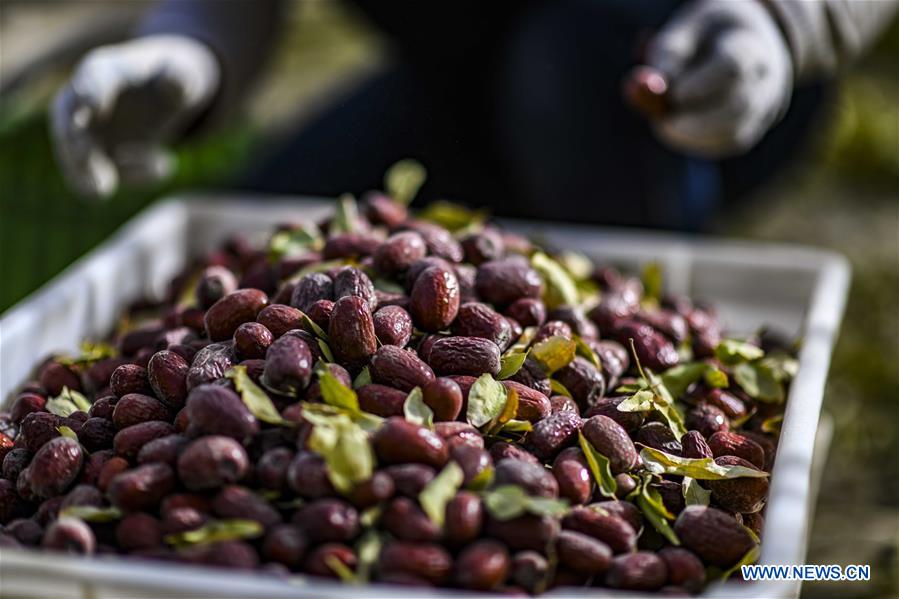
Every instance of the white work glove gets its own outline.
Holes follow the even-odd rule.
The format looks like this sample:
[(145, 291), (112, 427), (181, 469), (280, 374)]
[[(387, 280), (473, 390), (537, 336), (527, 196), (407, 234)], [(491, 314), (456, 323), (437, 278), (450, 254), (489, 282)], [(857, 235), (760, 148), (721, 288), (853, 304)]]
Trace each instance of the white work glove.
[(104, 198), (115, 192), (120, 183), (136, 184), (160, 181), (170, 175), (174, 167), (174, 158), (166, 146), (209, 102), (218, 90), (220, 78), (218, 62), (209, 48), (193, 38), (177, 35), (154, 35), (95, 49), (83, 58), (70, 82), (58, 93), (51, 107), (51, 129), (56, 155), (66, 179), (81, 194), (94, 198)]
[(782, 116), (788, 107), (792, 92), (793, 68), (790, 51), (773, 15), (760, 0), (693, 0), (677, 12), (659, 31), (647, 47), (647, 64), (659, 70), (668, 80), (668, 96), (669, 112), (654, 122), (656, 134), (670, 145), (688, 153), (710, 158), (720, 158), (749, 151)]

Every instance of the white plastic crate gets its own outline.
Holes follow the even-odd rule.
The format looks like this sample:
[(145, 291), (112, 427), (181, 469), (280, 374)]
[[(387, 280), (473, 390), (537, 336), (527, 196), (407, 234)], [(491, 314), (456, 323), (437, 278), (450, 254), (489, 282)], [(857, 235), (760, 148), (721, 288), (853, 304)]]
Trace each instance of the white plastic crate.
[[(720, 311), (730, 334), (750, 333), (765, 324), (804, 338), (798, 375), (792, 384), (773, 472), (760, 563), (773, 564), (803, 564), (815, 492), (814, 471), (821, 467), (829, 438), (829, 425), (819, 426), (820, 410), (831, 353), (843, 311), (850, 278), (849, 262), (836, 253), (797, 246), (510, 220), (506, 226), (538, 237), (551, 247), (578, 250), (597, 260), (635, 268), (651, 260), (663, 264), (667, 289), (712, 302)], [(142, 213), (107, 241), (32, 295), (5, 313), (0, 321), (0, 398), (8, 401), (13, 391), (26, 380), (42, 357), (52, 352), (75, 351), (81, 339), (105, 337), (129, 302), (143, 296), (159, 296), (190, 258), (214, 247), (227, 234), (238, 231), (264, 236), (274, 223), (326, 217), (332, 203), (320, 200), (206, 196), (166, 199)], [(323, 582), (292, 584), (265, 575), (103, 557), (86, 559), (4, 548), (0, 554), (0, 595), (12, 597), (99, 598), (154, 597), (250, 597), (261, 599), (288, 597), (349, 599), (360, 595), (360, 589)], [(796, 597), (800, 583), (786, 581), (748, 584), (731, 582), (708, 588), (705, 597)], [(460, 593), (374, 586), (364, 588), (365, 597), (447, 597)], [(597, 588), (552, 591), (549, 596), (597, 596)]]

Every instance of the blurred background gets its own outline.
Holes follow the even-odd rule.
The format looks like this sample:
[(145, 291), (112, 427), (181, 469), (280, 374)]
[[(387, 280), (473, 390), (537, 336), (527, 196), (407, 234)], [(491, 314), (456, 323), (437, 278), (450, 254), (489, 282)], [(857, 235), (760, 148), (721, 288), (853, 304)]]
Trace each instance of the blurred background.
[[(847, 313), (832, 365), (825, 406), (837, 425), (819, 496), (809, 549), (808, 563), (872, 564), (872, 583), (805, 583), (802, 594), (811, 597), (899, 597), (899, 308), (899, 39), (899, 26), (895, 23), (857, 68), (843, 78), (816, 128), (812, 141), (773, 182), (755, 192), (752, 199), (717, 216), (714, 231), (720, 235), (811, 244), (844, 252), (853, 263), (854, 277)], [(247, 108), (247, 114), (211, 136), (196, 139), (178, 149), (178, 175), (164, 186), (138, 192), (123, 190), (106, 203), (84, 203), (65, 187), (53, 159), (46, 119), (47, 104), (85, 49), (124, 38), (150, 2), (97, 0), (70, 2), (0, 0), (0, 312), (15, 304), (106, 237), (129, 218), (160, 195), (184, 189), (213, 189), (227, 184), (255, 152), (263, 150), (285, 124), (306, 121), (391, 62), (391, 47), (353, 8), (338, 0), (311, 0), (291, 4), (288, 27)]]

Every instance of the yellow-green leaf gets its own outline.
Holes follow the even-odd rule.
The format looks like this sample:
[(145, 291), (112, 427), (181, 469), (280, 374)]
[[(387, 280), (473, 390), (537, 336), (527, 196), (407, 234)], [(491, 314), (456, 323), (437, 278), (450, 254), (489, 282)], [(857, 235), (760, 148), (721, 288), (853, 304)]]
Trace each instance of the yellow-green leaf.
[(752, 468), (737, 465), (729, 466), (717, 464), (712, 458), (701, 458), (697, 459), (675, 456), (650, 447), (643, 447), (640, 453), (645, 469), (655, 474), (664, 474), (686, 476), (699, 480), (719, 480), (745, 477), (752, 478), (763, 478), (768, 477), (768, 473)]
[(645, 389), (639, 391), (630, 397), (624, 400), (617, 405), (617, 410), (623, 412), (643, 412), (652, 410), (655, 404), (653, 392)]
[(434, 420), (434, 411), (423, 401), (423, 394), (420, 387), (415, 387), (407, 396), (403, 406), (404, 416), (407, 421), (422, 426), (432, 428)]
[(708, 506), (710, 501), (711, 492), (702, 487), (697, 480), (690, 477), (684, 477), (682, 483), (682, 490), (686, 505), (699, 505)]
[(76, 518), (88, 522), (108, 522), (120, 519), (123, 513), (117, 508), (113, 507), (100, 507), (85, 505), (74, 505), (63, 508), (59, 513), (59, 518), (68, 517)]
[(501, 367), (497, 377), (498, 380), (504, 380), (509, 378), (518, 372), (524, 363), (528, 355), (528, 351), (509, 353), (502, 356), (501, 361)]
[(461, 486), (464, 479), (464, 473), (462, 469), (455, 461), (450, 461), (440, 473), (429, 482), (419, 494), (418, 499), (423, 510), (434, 523), (442, 527), (444, 522), (446, 506), (455, 495)]
[(507, 392), (506, 387), (494, 379), (488, 372), (478, 378), (472, 386), (469, 392), (467, 411), (467, 421), (475, 427), (480, 427), (492, 421), (502, 413), (507, 401)]
[(574, 399), (571, 393), (562, 383), (554, 379), (550, 380), (552, 394), (561, 395), (570, 398)]
[(429, 204), (417, 215), (420, 219), (437, 224), (451, 231), (456, 231), (481, 225), (487, 218), (488, 214), (487, 210), (472, 210), (461, 205), (443, 200), (438, 200)]
[(594, 480), (597, 484), (599, 490), (602, 495), (616, 500), (617, 483), (610, 469), (610, 463), (607, 457), (596, 450), (586, 437), (579, 430), (578, 435), (579, 446), (584, 454)]
[(369, 479), (374, 471), (375, 460), (366, 431), (346, 414), (338, 414), (331, 416), (326, 416), (320, 412), (316, 413), (304, 408), (303, 413), (305, 419), (313, 424), (313, 429), (308, 442), (309, 448), (321, 455), (328, 467), (328, 476), (335, 488), (342, 493), (348, 492), (355, 484)]
[(230, 519), (226, 520), (211, 520), (199, 528), (165, 536), (166, 543), (178, 547), (204, 545), (227, 541), (257, 538), (263, 534), (264, 528), (261, 523), (254, 520), (242, 519)]
[(384, 176), (384, 187), (386, 194), (399, 204), (409, 205), (427, 179), (427, 172), (423, 165), (414, 159), (403, 159), (390, 166)]
[(362, 369), (353, 382), (353, 388), (358, 389), (364, 386), (372, 383), (369, 367), (367, 366)]
[(304, 222), (300, 226), (290, 229), (276, 232), (269, 240), (268, 251), (269, 261), (276, 262), (284, 258), (299, 256), (309, 251), (320, 250), (324, 244), (321, 232), (315, 224), (310, 222)]
[(732, 567), (722, 573), (721, 578), (722, 582), (728, 580), (733, 574), (741, 569), (745, 565), (750, 565), (756, 563), (760, 556), (760, 547), (757, 543)]
[(534, 344), (530, 352), (530, 356), (542, 367), (548, 376), (566, 366), (575, 358), (576, 352), (576, 345), (575, 341), (561, 336), (554, 336)]
[(62, 425), (55, 428), (61, 436), (76, 440), (78, 440), (77, 435), (74, 430), (67, 426)]
[(548, 310), (552, 310), (563, 305), (577, 306), (579, 302), (579, 295), (576, 283), (567, 270), (546, 254), (538, 251), (531, 256), (531, 265), (540, 275), (544, 282), (543, 300)]
[(765, 402), (782, 403), (785, 399), (785, 393), (783, 385), (776, 377), (770, 367), (761, 362), (742, 362), (733, 368), (733, 376), (738, 385), (752, 398)]
[(237, 365), (225, 372), (225, 376), (233, 381), (236, 389), (240, 394), (242, 400), (254, 417), (266, 423), (278, 425), (290, 426), (293, 424), (283, 418), (265, 391), (257, 385), (248, 374), (245, 366)]
[[(74, 357), (60, 357), (56, 359), (57, 362), (66, 366), (73, 366), (82, 367), (89, 366), (99, 361), (110, 358), (115, 358), (118, 354), (118, 350), (113, 346), (107, 343), (99, 342), (94, 342), (86, 340), (81, 343), (79, 348), (80, 354)], [(191, 293), (193, 293), (193, 287), (191, 287)]]
[(358, 413), (360, 409), (357, 395), (355, 391), (345, 385), (325, 367), (316, 369), (323, 402), (334, 407), (346, 410), (352, 413)]
[(715, 349), (715, 355), (721, 362), (727, 365), (734, 365), (743, 362), (756, 360), (765, 356), (764, 351), (758, 347), (749, 343), (733, 339), (726, 339), (721, 341)]
[(637, 505), (643, 514), (657, 532), (663, 536), (672, 544), (676, 546), (680, 545), (680, 541), (669, 524), (668, 519), (673, 520), (674, 516), (670, 512), (665, 506), (658, 490), (649, 484), (649, 478), (643, 482), (641, 493), (636, 498)]
[(358, 221), (358, 207), (354, 198), (351, 194), (343, 194), (336, 200), (336, 210), (329, 229), (329, 234), (342, 233), (352, 233), (356, 232)]
[(663, 274), (663, 270), (661, 266), (658, 262), (652, 261), (643, 266), (641, 278), (644, 290), (643, 298), (646, 300), (651, 300), (656, 303), (661, 299), (664, 289)]
[(578, 335), (572, 335), (576, 345), (576, 354), (586, 359), (594, 365), (597, 369), (601, 371), (602, 367), (601, 361), (599, 357), (585, 340)]
[(62, 391), (58, 396), (48, 399), (45, 405), (47, 411), (57, 416), (66, 417), (77, 411), (82, 411), (87, 412), (91, 405), (89, 400), (82, 394), (67, 387), (63, 387)]
[(484, 493), (483, 498), (485, 507), (492, 517), (498, 520), (508, 520), (529, 513), (540, 516), (560, 517), (568, 510), (568, 502), (563, 500), (539, 497), (530, 497), (520, 486), (511, 484), (497, 487)]

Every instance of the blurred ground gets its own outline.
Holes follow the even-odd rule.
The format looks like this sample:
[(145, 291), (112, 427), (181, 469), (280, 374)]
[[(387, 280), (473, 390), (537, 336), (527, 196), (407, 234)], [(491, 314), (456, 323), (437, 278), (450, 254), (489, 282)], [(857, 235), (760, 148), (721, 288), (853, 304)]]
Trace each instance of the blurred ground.
[[(718, 229), (722, 234), (809, 244), (841, 250), (853, 262), (854, 278), (847, 314), (832, 366), (825, 407), (835, 418), (836, 431), (819, 498), (809, 546), (808, 563), (872, 564), (872, 583), (806, 583), (802, 593), (809, 597), (899, 597), (899, 308), (899, 101), (899, 74), (895, 67), (899, 51), (899, 28), (894, 24), (891, 32), (859, 68), (842, 83), (830, 118), (821, 127), (809, 150), (782, 178), (737, 210), (722, 215)], [(7, 308), (89, 249), (156, 196), (174, 189), (221, 185), (266, 135), (290, 119), (303, 119), (388, 59), (388, 51), (365, 24), (338, 2), (312, 1), (298, 4), (292, 12), (291, 30), (256, 94), (247, 119), (212, 138), (195, 141), (181, 149), (178, 179), (162, 188), (139, 193), (124, 192), (105, 205), (85, 205), (76, 201), (62, 184), (53, 164), (43, 113), (49, 92), (61, 82), (59, 72), (36, 79), (22, 94), (4, 95), (0, 109), (0, 310)], [(0, 6), (0, 82), (5, 85), (18, 62), (47, 48), (34, 40), (62, 40), (64, 35), (104, 18), (127, 24), (145, 3), (101, 0), (86, 2), (1, 1)], [(65, 65), (64, 55), (53, 55), (53, 64)]]

